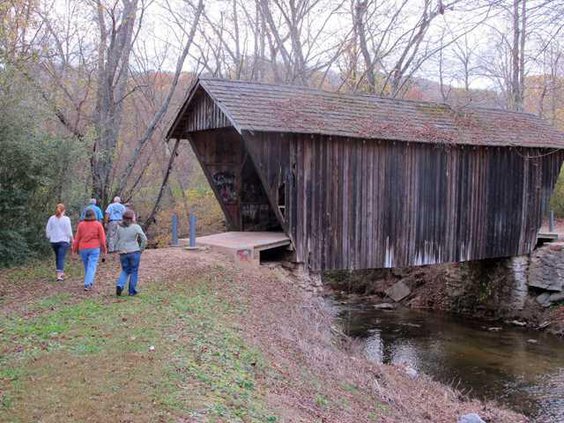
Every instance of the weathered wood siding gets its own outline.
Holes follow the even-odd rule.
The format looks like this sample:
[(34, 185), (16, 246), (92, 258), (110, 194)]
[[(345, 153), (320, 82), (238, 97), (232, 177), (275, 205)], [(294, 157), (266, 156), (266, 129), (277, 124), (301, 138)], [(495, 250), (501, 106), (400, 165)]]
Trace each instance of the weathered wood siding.
[(241, 182), (241, 167), (244, 155), (243, 145), (239, 136), (233, 128), (222, 130), (198, 132), (189, 135), (192, 148), (201, 165), (205, 175), (226, 217), (227, 225), (230, 230), (241, 230), (240, 200)]
[(230, 121), (211, 98), (201, 88), (195, 92), (193, 100), (189, 103), (188, 108), (184, 113), (180, 125), (182, 129), (182, 133), (187, 134), (191, 132), (230, 127), (232, 126)]
[(276, 205), (279, 187), (283, 184), (286, 190), (286, 212), (284, 216), (277, 214), (294, 243), (297, 260), (314, 270), (398, 267), (521, 255), (531, 251), (563, 159), (562, 153), (533, 148), (458, 146), (352, 139), (336, 137), (264, 133), (260, 134), (244, 134), (245, 144), (254, 161), (272, 206)]
[(280, 225), (272, 210), (260, 179), (238, 133), (232, 128), (193, 132), (190, 136), (191, 145), (214, 192), (226, 217), (227, 223), (230, 230), (245, 231), (280, 230)]
[[(294, 136), (290, 134), (275, 134), (263, 133), (251, 134), (247, 133), (242, 136), (245, 142), (245, 146), (255, 165), (258, 174), (265, 189), (268, 194), (268, 199), (273, 210), (282, 228), (288, 233), (291, 229), (289, 225), (288, 217), (289, 209), (296, 206), (292, 185), (294, 181), (290, 161), (290, 143), (293, 142)], [(284, 216), (279, 208), (278, 200), (279, 190), (282, 186), (284, 190), (284, 195), (286, 200)]]

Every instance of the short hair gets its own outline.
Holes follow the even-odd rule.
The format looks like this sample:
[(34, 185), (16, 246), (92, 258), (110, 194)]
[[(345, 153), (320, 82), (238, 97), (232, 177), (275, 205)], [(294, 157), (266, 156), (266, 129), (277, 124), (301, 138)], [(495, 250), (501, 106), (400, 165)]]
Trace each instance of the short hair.
[(113, 200), (114, 203), (119, 202), (121, 202), (121, 200), (119, 196), (115, 196)]
[(97, 202), (95, 198), (91, 198), (89, 201), (89, 204), (91, 204), (95, 205)]
[(129, 209), (123, 213), (122, 219), (122, 226), (127, 227), (133, 223), (135, 216), (133, 210)]
[(134, 220), (135, 216), (133, 210), (129, 209), (124, 212), (122, 217), (123, 217), (124, 220)]
[(95, 210), (88, 208), (85, 213), (85, 217), (84, 220), (87, 221), (91, 221), (96, 220), (96, 215), (94, 211)]

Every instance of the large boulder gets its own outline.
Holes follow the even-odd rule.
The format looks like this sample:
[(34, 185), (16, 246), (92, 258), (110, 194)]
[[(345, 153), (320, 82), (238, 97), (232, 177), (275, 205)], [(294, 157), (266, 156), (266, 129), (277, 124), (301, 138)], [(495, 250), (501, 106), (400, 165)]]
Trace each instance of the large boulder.
[(393, 299), (394, 301), (399, 302), (410, 294), (411, 290), (403, 281), (399, 281), (391, 287), (385, 291), (386, 295)]
[(550, 291), (559, 292), (564, 291), (564, 243), (550, 243), (534, 251), (531, 255), (529, 266), (528, 285), (534, 287)]
[(550, 305), (550, 298), (551, 294), (547, 292), (544, 292), (536, 297), (536, 301), (542, 306), (546, 307)]
[(557, 302), (564, 301), (564, 292), (558, 292), (550, 295), (550, 296), (548, 299), (548, 301), (552, 303)]

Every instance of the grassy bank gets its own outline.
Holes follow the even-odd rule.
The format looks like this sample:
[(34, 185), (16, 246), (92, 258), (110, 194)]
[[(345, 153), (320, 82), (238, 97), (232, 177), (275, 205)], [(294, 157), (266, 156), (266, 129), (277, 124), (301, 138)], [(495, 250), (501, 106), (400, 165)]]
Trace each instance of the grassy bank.
[(26, 310), (31, 316), (11, 313), (2, 317), (0, 376), (2, 383), (2, 419), (8, 421), (125, 421), (155, 421), (167, 421), (180, 416), (196, 419), (275, 421), (274, 417), (267, 409), (255, 378), (265, 369), (261, 355), (256, 349), (248, 347), (230, 321), (243, 310), (236, 306), (222, 302), (210, 289), (210, 277), (199, 277), (190, 283), (163, 281), (147, 285), (140, 297), (113, 299), (103, 296), (96, 296), (68, 305), (70, 293), (58, 293), (41, 299)]
[(81, 291), (81, 269), (76, 261), (69, 269), (71, 277), (62, 284), (52, 282), (49, 264), (40, 263), (30, 267), (1, 272), (0, 278), (0, 421), (32, 421), (55, 422), (72, 421), (169, 422), (283, 422), (453, 421), (464, 412), (475, 411), (496, 421), (521, 421), (520, 417), (489, 405), (464, 401), (457, 393), (423, 377), (411, 381), (400, 368), (373, 365), (361, 358), (350, 344), (339, 342), (332, 334), (332, 313), (324, 302), (299, 290), (280, 269), (239, 269), (210, 253), (192, 253), (172, 249), (147, 252), (143, 255), (140, 287), (142, 291), (138, 297), (114, 297), (113, 284), (119, 270), (115, 256), (100, 267), (97, 285), (94, 292)]

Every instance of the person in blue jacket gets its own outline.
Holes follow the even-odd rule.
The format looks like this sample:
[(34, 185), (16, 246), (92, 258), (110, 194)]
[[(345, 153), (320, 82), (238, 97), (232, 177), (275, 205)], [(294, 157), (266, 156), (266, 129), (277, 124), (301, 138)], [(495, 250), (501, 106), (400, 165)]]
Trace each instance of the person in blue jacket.
[(97, 206), (97, 202), (95, 198), (91, 198), (88, 205), (83, 210), (81, 214), (80, 219), (82, 222), (85, 218), (86, 210), (90, 209), (94, 210), (96, 218), (97, 221), (102, 222), (104, 218), (103, 213), (100, 207)]

